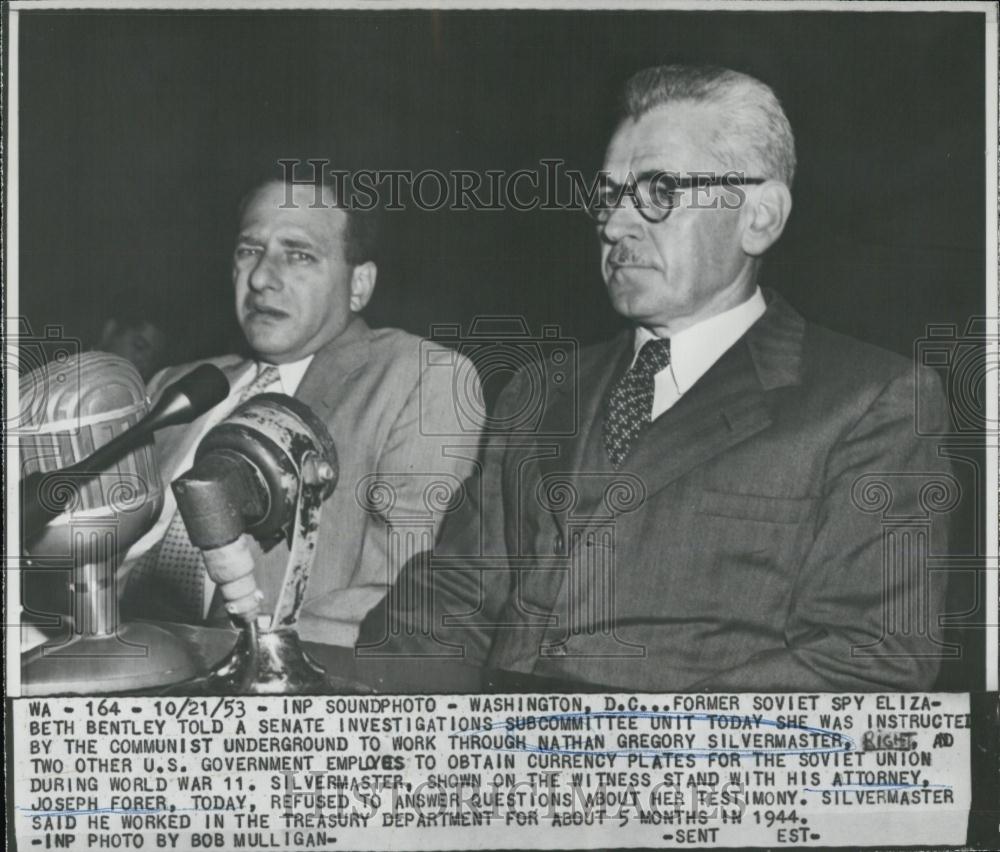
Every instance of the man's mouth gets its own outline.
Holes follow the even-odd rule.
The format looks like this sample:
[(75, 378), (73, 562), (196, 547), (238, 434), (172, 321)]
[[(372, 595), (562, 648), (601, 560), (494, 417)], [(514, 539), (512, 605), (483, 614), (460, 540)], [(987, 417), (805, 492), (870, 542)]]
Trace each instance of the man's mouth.
[(632, 252), (626, 248), (619, 247), (610, 253), (606, 262), (609, 269), (613, 272), (618, 269), (629, 268), (651, 268), (654, 266), (644, 258)]
[(286, 318), (290, 315), (286, 312), (274, 307), (263, 305), (251, 304), (247, 306), (246, 316), (248, 320), (259, 317), (264, 318), (281, 319)]
[(609, 274), (613, 275), (619, 272), (626, 272), (630, 270), (648, 269), (652, 269), (656, 268), (653, 264), (636, 259), (618, 260), (618, 261), (609, 259), (607, 266)]

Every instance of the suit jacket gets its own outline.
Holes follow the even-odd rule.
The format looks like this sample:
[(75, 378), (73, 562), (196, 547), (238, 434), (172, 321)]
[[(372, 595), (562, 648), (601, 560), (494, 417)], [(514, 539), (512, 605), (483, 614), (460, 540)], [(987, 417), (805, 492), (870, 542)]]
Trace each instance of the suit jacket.
[[(915, 435), (915, 405), (933, 432), (947, 422), (946, 403), (937, 376), (896, 355), (807, 323), (782, 298), (771, 295), (766, 313), (679, 401), (644, 431), (618, 473), (596, 454), (607, 395), (633, 354), (629, 331), (581, 353), (577, 381), (548, 386), (537, 435), (526, 443), (500, 431), (490, 435), (470, 498), (447, 520), (430, 570), (411, 565), (399, 580), (409, 591), (391, 596), (401, 628), (383, 650), (462, 656), (492, 667), (614, 686), (666, 691), (870, 690), (930, 688), (938, 669), (937, 616), (941, 613), (945, 586), (926, 570), (926, 555), (947, 549), (947, 511), (957, 499), (957, 483), (932, 443)], [(499, 423), (523, 397), (531, 376), (516, 375), (498, 403)], [(384, 606), (371, 614), (361, 633), (365, 644), (386, 636)], [(431, 599), (434, 607), (430, 620), (405, 602)]]
[[(324, 503), (316, 555), (298, 628), (303, 639), (330, 644), (353, 645), (362, 616), (382, 597), (404, 561), (418, 549), (430, 549), (444, 509), (440, 492), (458, 491), (474, 462), (460, 454), (445, 454), (444, 447), (464, 441), (475, 443), (478, 434), (475, 422), (458, 422), (452, 382), (457, 372), (475, 381), (475, 372), (462, 356), (397, 329), (370, 329), (360, 317), (355, 317), (343, 333), (316, 353), (294, 396), (311, 407), (327, 426), (336, 444), (340, 473), (335, 491)], [(183, 473), (179, 464), (204, 430), (207, 415), (192, 424), (165, 429), (156, 435), (156, 452), (165, 484)], [(284, 573), (289, 548), (282, 542), (265, 554), (257, 551), (256, 578), (267, 604), (274, 602)], [(196, 365), (192, 364), (165, 369), (151, 380), (148, 393), (154, 399), (163, 388)], [(234, 355), (211, 360), (233, 381), (248, 369), (250, 361)], [(406, 524), (402, 543), (396, 526), (399, 520)]]

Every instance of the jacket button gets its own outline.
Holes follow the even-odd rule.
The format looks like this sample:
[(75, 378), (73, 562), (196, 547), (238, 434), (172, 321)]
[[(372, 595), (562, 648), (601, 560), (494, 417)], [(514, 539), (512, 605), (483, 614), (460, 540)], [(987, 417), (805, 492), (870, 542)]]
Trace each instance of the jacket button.
[(561, 533), (557, 533), (553, 539), (553, 553), (556, 555), (564, 555), (565, 549), (565, 543), (563, 535)]

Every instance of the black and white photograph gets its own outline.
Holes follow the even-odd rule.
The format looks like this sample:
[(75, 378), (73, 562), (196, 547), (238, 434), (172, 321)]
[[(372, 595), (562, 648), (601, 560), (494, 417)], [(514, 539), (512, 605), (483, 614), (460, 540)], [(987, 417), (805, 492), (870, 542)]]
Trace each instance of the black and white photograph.
[(997, 4), (989, 3), (337, 4), (12, 2), (4, 12), (7, 632), (8, 840), (13, 848), (511, 849), (904, 846), (985, 849), (998, 842), (998, 595)]

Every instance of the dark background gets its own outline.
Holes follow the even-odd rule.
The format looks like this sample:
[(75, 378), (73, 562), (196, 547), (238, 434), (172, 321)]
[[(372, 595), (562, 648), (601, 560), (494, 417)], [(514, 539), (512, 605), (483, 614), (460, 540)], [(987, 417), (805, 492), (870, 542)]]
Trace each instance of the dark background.
[[(762, 283), (781, 291), (808, 319), (909, 355), (929, 323), (965, 324), (985, 312), (985, 35), (983, 14), (849, 13), (352, 11), (321, 13), (20, 13), (20, 309), (36, 333), (52, 323), (90, 343), (123, 290), (142, 294), (172, 338), (174, 362), (232, 350), (241, 344), (231, 302), (229, 270), (237, 202), (254, 180), (280, 158), (322, 158), (343, 169), (540, 169), (541, 158), (562, 158), (569, 168), (599, 168), (620, 84), (638, 68), (668, 62), (717, 63), (748, 72), (771, 84), (783, 102), (797, 137), (799, 163), (791, 222), (764, 266)], [(434, 323), (469, 323), (478, 315), (521, 315), (532, 331), (557, 323), (564, 335), (587, 341), (610, 335), (620, 322), (607, 303), (599, 271), (597, 240), (581, 211), (423, 212), (412, 207), (385, 215), (378, 287), (367, 313), (370, 322), (426, 335)], [(950, 665), (942, 685), (952, 688), (982, 681), (982, 630), (974, 626), (965, 639), (964, 662)], [(951, 555), (980, 553), (986, 528), (980, 510), (961, 519)], [(973, 494), (981, 493), (982, 433), (970, 428), (962, 439), (973, 459), (957, 464)], [(969, 610), (966, 625), (982, 619), (967, 582), (951, 611)], [(981, 402), (986, 378), (979, 374), (965, 390)]]
[[(669, 61), (712, 62), (747, 71), (770, 83), (783, 101), (797, 137), (799, 163), (791, 222), (764, 269), (763, 283), (779, 290), (810, 319), (907, 354), (928, 322), (958, 322), (984, 312), (984, 16), (971, 14), (823, 13), (353, 11), (316, 14), (22, 13), (20, 47), (21, 310), (35, 330), (54, 322), (89, 341), (122, 289), (146, 293), (176, 345), (172, 360), (231, 351), (240, 342), (230, 300), (229, 266), (237, 201), (260, 172), (281, 157), (324, 157), (336, 168), (534, 169), (544, 157), (564, 158), (569, 168), (599, 168), (620, 83), (636, 69)], [(617, 327), (600, 279), (596, 238), (585, 215), (576, 211), (422, 212), (413, 208), (384, 215), (379, 283), (368, 320), (426, 335), (432, 322), (468, 322), (478, 314), (521, 314), (534, 332), (544, 323), (559, 323), (564, 334), (584, 340), (602, 338)]]

